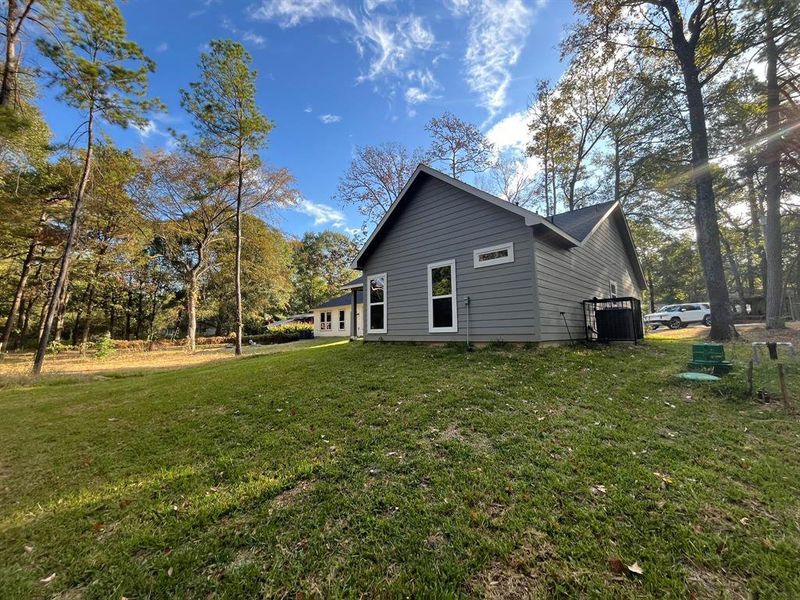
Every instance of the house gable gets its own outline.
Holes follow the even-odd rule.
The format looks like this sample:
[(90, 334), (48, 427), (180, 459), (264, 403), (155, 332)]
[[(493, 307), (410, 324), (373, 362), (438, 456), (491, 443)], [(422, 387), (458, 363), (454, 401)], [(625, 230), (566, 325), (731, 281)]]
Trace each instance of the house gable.
[[(366, 334), (366, 339), (413, 340), (422, 336), (433, 341), (466, 340), (468, 322), (470, 339), (474, 341), (536, 341), (535, 291), (533, 277), (533, 236), (524, 214), (508, 210), (438, 178), (422, 173), (408, 190), (368, 252), (363, 252), (359, 265), (366, 277), (386, 272), (387, 320), (386, 334)], [(457, 331), (429, 333), (428, 265), (455, 260)], [(475, 251), (509, 243), (513, 244), (513, 262), (475, 268)], [(468, 296), (470, 300), (469, 308), (464, 302)]]

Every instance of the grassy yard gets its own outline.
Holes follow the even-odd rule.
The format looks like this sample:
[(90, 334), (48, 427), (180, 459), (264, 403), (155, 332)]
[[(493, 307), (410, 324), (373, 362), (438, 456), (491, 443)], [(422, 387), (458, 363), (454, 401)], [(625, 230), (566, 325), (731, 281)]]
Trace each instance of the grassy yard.
[(762, 404), (743, 398), (745, 345), (730, 349), (738, 370), (718, 384), (692, 387), (671, 377), (684, 367), (691, 348), (686, 340), (655, 339), (640, 347), (511, 349), (489, 348), (466, 354), (461, 348), (333, 343), (293, 346), (272, 354), (156, 372), (110, 372), (101, 380), (46, 380), (0, 390), (0, 596), (11, 598), (152, 598), (366, 596), (611, 597), (800, 598), (800, 422), (775, 403)]

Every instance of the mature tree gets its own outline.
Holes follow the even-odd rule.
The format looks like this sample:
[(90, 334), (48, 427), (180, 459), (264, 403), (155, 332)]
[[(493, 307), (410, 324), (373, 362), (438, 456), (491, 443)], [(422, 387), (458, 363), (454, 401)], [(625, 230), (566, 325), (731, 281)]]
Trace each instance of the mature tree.
[[(292, 243), (279, 231), (254, 215), (243, 215), (242, 226), (245, 237), (249, 242), (242, 247), (243, 305), (245, 330), (250, 333), (259, 333), (267, 322), (286, 313), (292, 294)], [(211, 322), (216, 321), (218, 335), (235, 327), (235, 315), (236, 307), (231, 294), (234, 287), (232, 264), (235, 258), (235, 225), (230, 223), (225, 226), (225, 237), (217, 248), (219, 268), (211, 272), (204, 293), (206, 305), (205, 312)]]
[(181, 90), (181, 104), (192, 117), (199, 134), (201, 151), (222, 159), (232, 161), (236, 171), (237, 183), (235, 210), (236, 235), (235, 266), (236, 330), (235, 354), (242, 355), (242, 301), (241, 264), (243, 195), (247, 174), (259, 166), (257, 151), (262, 148), (273, 125), (260, 111), (256, 104), (256, 71), (250, 69), (252, 59), (241, 44), (228, 40), (211, 40), (209, 51), (202, 53), (200, 60), (201, 80), (190, 83), (190, 90)]
[(346, 172), (341, 176), (334, 199), (343, 205), (355, 205), (363, 217), (362, 232), (366, 233), (369, 227), (379, 222), (399, 195), (418, 165), (426, 160), (421, 148), (410, 151), (403, 145), (395, 142), (389, 142), (379, 145), (371, 145), (356, 147), (353, 159)]
[(501, 155), (495, 161), (491, 168), (485, 173), (478, 177), (477, 186), (513, 204), (524, 207), (532, 207), (537, 201), (537, 182), (534, 176), (529, 172), (529, 166), (526, 161), (517, 159), (508, 155)]
[(171, 154), (158, 153), (145, 156), (144, 167), (135, 185), (135, 195), (143, 210), (150, 219), (160, 224), (154, 246), (155, 252), (163, 257), (175, 271), (184, 285), (186, 300), (186, 311), (188, 319), (187, 338), (188, 349), (193, 352), (196, 348), (196, 334), (197, 312), (201, 281), (214, 263), (213, 245), (219, 241), (224, 225), (236, 217), (230, 200), (236, 193), (235, 173), (230, 171), (224, 161), (187, 154)]
[[(556, 145), (555, 156), (561, 159), (557, 162), (557, 170), (563, 173), (562, 184), (566, 208), (571, 211), (585, 204), (601, 184), (587, 177), (590, 158), (596, 147), (605, 139), (616, 116), (629, 100), (625, 99), (621, 106), (615, 107), (613, 103), (620, 78), (624, 76), (621, 61), (600, 62), (587, 53), (582, 53), (573, 60), (559, 85), (559, 93), (553, 104), (565, 133)], [(582, 181), (589, 186), (581, 186)]]
[(2, 68), (2, 78), (0, 82), (0, 111), (11, 109), (19, 100), (17, 84), (18, 84), (20, 63), (20, 41), (24, 26), (35, 5), (35, 0), (26, 0), (22, 2), (18, 0), (6, 0), (6, 13), (3, 17), (4, 25), (4, 60)]
[(695, 188), (694, 216), (698, 247), (713, 315), (710, 337), (716, 340), (728, 340), (735, 334), (721, 250), (717, 211), (712, 174), (709, 168), (709, 141), (704, 90), (739, 51), (734, 38), (735, 22), (732, 0), (693, 0), (689, 14), (684, 15), (684, 5), (678, 0), (576, 0), (576, 7), (587, 19), (571, 37), (569, 44), (586, 48), (600, 41), (615, 47), (635, 45), (643, 52), (669, 57), (680, 72), (683, 84), (681, 91), (688, 116), (692, 158), (691, 178)]
[(800, 6), (794, 0), (755, 0), (753, 4), (758, 30), (758, 43), (766, 64), (766, 93), (767, 121), (764, 157), (766, 175), (765, 182), (765, 194), (766, 214), (764, 235), (767, 271), (766, 291), (766, 325), (768, 329), (784, 327), (782, 309), (784, 295), (781, 222), (781, 199), (783, 188), (781, 173), (781, 162), (790, 137), (799, 137), (795, 131), (798, 124), (790, 118), (797, 115), (797, 105), (791, 106), (800, 96), (800, 61)]
[(319, 233), (308, 232), (297, 242), (293, 256), (294, 276), (294, 293), (291, 307), (293, 311), (304, 312), (325, 301), (342, 293), (342, 286), (355, 277), (356, 273), (349, 266), (358, 249), (352, 239), (340, 232), (324, 231)]
[(564, 147), (567, 133), (560, 120), (560, 116), (555, 107), (556, 94), (549, 82), (541, 79), (537, 84), (537, 88), (534, 100), (528, 109), (530, 118), (529, 129), (531, 136), (531, 141), (526, 150), (528, 156), (535, 157), (541, 162), (542, 172), (542, 185), (546, 216), (551, 216), (557, 212), (556, 148)]
[[(91, 333), (99, 291), (113, 270), (128, 269), (127, 256), (139, 254), (142, 237), (136, 235), (143, 229), (142, 217), (129, 193), (131, 183), (141, 166), (131, 151), (121, 151), (107, 144), (96, 147), (96, 172), (87, 191), (84, 217), (82, 221), (82, 246), (86, 255), (85, 267), (80, 274), (85, 281), (81, 304), (77, 306), (73, 330), (73, 344), (77, 343), (77, 333), (81, 333), (80, 345), (84, 350)], [(126, 247), (132, 243), (136, 246), (133, 250)]]
[(82, 158), (81, 173), (76, 187), (66, 242), (34, 361), (33, 373), (38, 375), (41, 371), (53, 323), (60, 307), (59, 303), (69, 271), (70, 260), (78, 231), (81, 208), (92, 171), (96, 122), (98, 118), (109, 124), (125, 127), (133, 123), (145, 125), (144, 114), (160, 105), (156, 102), (146, 99), (147, 74), (154, 70), (154, 63), (145, 56), (139, 46), (126, 38), (125, 21), (116, 3), (106, 0), (71, 0), (72, 10), (66, 13), (60, 25), (64, 38), (61, 42), (38, 40), (39, 51), (53, 64), (48, 74), (51, 85), (59, 88), (58, 98), (81, 113), (85, 119), (81, 128), (85, 143)]
[[(24, 171), (15, 178), (0, 185), (0, 211), (5, 217), (0, 228), (0, 251), (3, 256), (15, 259), (15, 268), (19, 264), (18, 274), (7, 272), (3, 279), (15, 282), (13, 293), (0, 344), (0, 351), (6, 351), (19, 315), (30, 279), (47, 255), (47, 250), (60, 246), (62, 241), (61, 222), (64, 205), (70, 198), (73, 182), (70, 166), (61, 162), (40, 164), (37, 168)], [(21, 264), (16, 261), (21, 257)]]
[(491, 167), (494, 147), (480, 131), (478, 127), (459, 118), (449, 112), (445, 112), (441, 116), (432, 118), (425, 127), (432, 139), (430, 148), (427, 153), (428, 159), (431, 163), (440, 162), (445, 163), (451, 176), (457, 179), (466, 173), (475, 173), (482, 172)]

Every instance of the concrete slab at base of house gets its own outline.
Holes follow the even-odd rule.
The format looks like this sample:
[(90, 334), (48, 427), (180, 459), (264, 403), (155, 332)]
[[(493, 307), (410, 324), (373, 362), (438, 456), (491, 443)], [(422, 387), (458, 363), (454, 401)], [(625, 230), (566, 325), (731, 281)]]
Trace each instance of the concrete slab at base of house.
[[(584, 340), (586, 335), (582, 301), (594, 298), (640, 297), (646, 283), (620, 203), (608, 202), (546, 218), (477, 189), (421, 164), (351, 264), (364, 275), (346, 287), (361, 290), (364, 307), (357, 316), (365, 341), (418, 342), (462, 342), (559, 343)], [(315, 308), (315, 332), (347, 333), (347, 322), (342, 330), (340, 309), (346, 311), (348, 294), (338, 299), (343, 306)], [(326, 320), (330, 310), (332, 322)]]

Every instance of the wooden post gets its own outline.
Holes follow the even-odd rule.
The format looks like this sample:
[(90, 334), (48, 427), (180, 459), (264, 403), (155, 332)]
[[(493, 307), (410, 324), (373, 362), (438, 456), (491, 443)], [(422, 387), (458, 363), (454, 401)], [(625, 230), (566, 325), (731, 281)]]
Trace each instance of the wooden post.
[(785, 378), (784, 367), (783, 363), (778, 363), (778, 372), (780, 385), (784, 408), (788, 413), (793, 414), (794, 412), (794, 407), (787, 390)]
[(350, 340), (352, 341), (357, 339), (357, 289), (353, 288), (351, 291), (351, 300), (350, 323)]
[(751, 359), (748, 363), (747, 371), (748, 393), (748, 397), (752, 398), (753, 394), (753, 360)]

